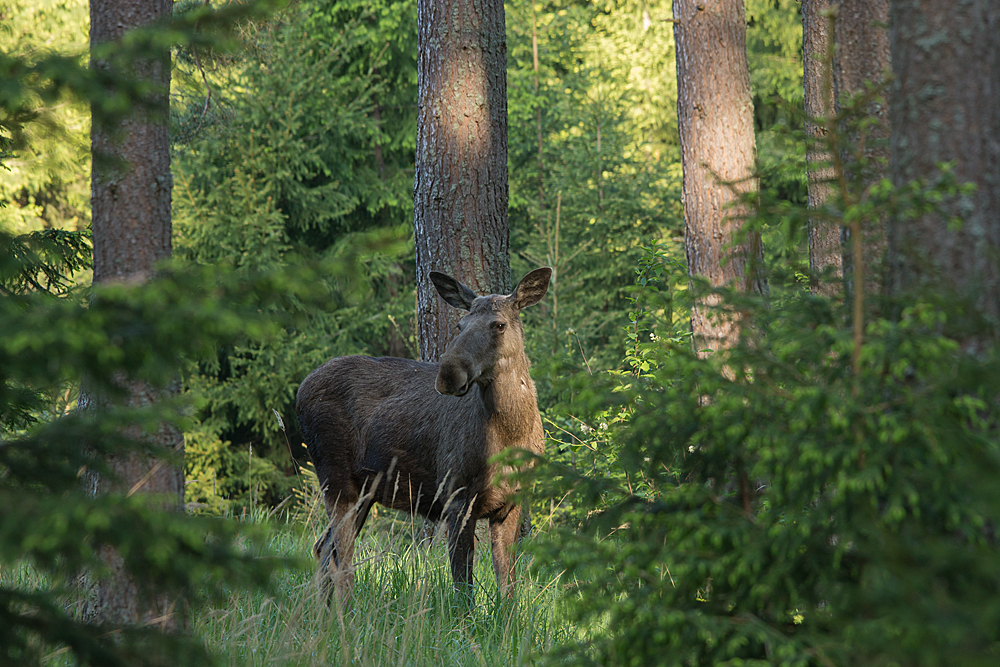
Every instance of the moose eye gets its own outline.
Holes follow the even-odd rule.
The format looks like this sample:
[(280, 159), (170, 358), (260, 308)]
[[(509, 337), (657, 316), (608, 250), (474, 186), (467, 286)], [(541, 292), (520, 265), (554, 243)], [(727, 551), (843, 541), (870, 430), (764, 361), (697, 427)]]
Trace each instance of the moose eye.
[(506, 327), (506, 323), (502, 322), (494, 322), (493, 326), (496, 333), (503, 333)]

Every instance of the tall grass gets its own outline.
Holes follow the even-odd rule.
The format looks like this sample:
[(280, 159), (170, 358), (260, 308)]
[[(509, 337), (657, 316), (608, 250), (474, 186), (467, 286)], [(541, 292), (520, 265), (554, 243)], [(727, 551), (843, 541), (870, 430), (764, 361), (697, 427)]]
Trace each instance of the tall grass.
[(335, 596), (330, 605), (321, 597), (311, 556), (312, 543), (325, 526), (325, 512), (317, 512), (315, 495), (298, 506), (303, 509), (273, 529), (269, 552), (298, 558), (303, 567), (282, 573), (274, 596), (233, 591), (224, 607), (195, 610), (192, 628), (230, 665), (359, 665), (363, 666), (530, 665), (573, 629), (561, 612), (561, 589), (558, 576), (547, 577), (529, 572), (526, 555), (519, 556), (517, 593), (512, 600), (499, 600), (487, 539), (478, 540), (475, 565), (476, 599), (471, 611), (454, 593), (444, 535), (421, 540), (422, 522), (393, 513), (372, 516), (358, 541), (354, 559), (357, 575), (352, 598), (342, 606)]
[[(475, 603), (472, 608), (454, 593), (443, 530), (429, 539), (423, 536), (423, 521), (392, 512), (373, 512), (355, 550), (356, 579), (352, 599), (341, 605), (335, 595), (330, 604), (321, 596), (311, 546), (325, 527), (326, 515), (318, 501), (318, 485), (280, 520), (259, 508), (231, 520), (265, 525), (270, 538), (260, 555), (288, 556), (297, 565), (281, 572), (271, 595), (240, 590), (229, 591), (224, 606), (193, 605), (190, 628), (228, 666), (443, 666), (532, 665), (557, 642), (580, 633), (561, 612), (564, 593), (558, 575), (544, 576), (530, 570), (524, 552), (519, 557), (517, 590), (513, 600), (499, 600), (487, 537), (480, 532), (477, 540), (475, 570)], [(0, 583), (27, 590), (61, 589), (67, 606), (78, 607), (79, 590), (65, 583), (51, 582), (27, 562), (0, 569)], [(72, 664), (64, 650), (54, 645), (43, 664), (56, 666)]]

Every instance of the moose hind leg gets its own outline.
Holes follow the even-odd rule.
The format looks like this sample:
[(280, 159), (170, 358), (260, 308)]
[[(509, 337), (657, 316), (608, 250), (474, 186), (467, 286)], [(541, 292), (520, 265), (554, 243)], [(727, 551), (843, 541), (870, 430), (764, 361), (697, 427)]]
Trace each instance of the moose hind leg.
[(333, 589), (333, 580), (332, 575), (337, 569), (338, 556), (337, 552), (334, 528), (332, 524), (327, 527), (313, 546), (313, 554), (319, 564), (317, 573), (321, 598), (329, 605)]
[(517, 505), (512, 505), (506, 515), (501, 518), (494, 517), (490, 519), (491, 551), (492, 559), (500, 596), (506, 598), (512, 597), (514, 590), (515, 568), (514, 543), (519, 534), (521, 527), (521, 508)]
[(313, 554), (318, 562), (321, 571), (328, 571), (332, 564), (335, 569), (337, 557), (333, 526), (329, 525), (320, 536), (314, 544), (313, 549)]
[(334, 591), (342, 604), (350, 598), (353, 590), (354, 580), (353, 553), (357, 533), (369, 507), (362, 507), (363, 502), (338, 500), (329, 511), (330, 521), (326, 529), (314, 546), (313, 551), (319, 563), (319, 572), (321, 593), (328, 605), (331, 601), (331, 596)]

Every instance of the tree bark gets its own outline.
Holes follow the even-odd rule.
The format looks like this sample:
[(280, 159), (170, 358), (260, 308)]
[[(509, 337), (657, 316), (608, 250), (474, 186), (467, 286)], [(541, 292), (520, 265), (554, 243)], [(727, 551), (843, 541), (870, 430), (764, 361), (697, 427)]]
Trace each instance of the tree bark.
[(496, 0), (418, 0), (418, 118), (414, 196), (418, 326), (422, 360), (437, 361), (452, 336), (460, 313), (441, 302), (428, 276), (433, 269), (453, 276), (480, 293), (504, 293), (510, 290), (507, 155), (506, 45), (504, 4)]
[[(133, 114), (111, 129), (100, 122), (100, 109), (92, 109), (92, 225), (95, 284), (118, 281), (141, 282), (151, 275), (157, 262), (171, 255), (171, 179), (167, 111), (169, 103), (170, 63), (169, 51), (159, 58), (132, 64), (131, 75), (150, 82), (155, 88), (148, 101), (160, 112), (156, 117)], [(91, 619), (109, 623), (145, 624), (154, 623), (170, 629), (177, 626), (172, 601), (163, 597), (153, 600), (140, 600), (135, 582), (116, 553), (105, 553), (113, 574), (97, 583), (97, 600), (87, 614)], [(137, 492), (160, 494), (167, 505), (178, 510), (183, 507), (184, 480), (183, 468), (139, 455), (120, 455), (109, 462), (116, 480), (91, 478), (94, 493), (113, 491), (131, 494)], [(171, 16), (172, 0), (90, 0), (91, 47), (121, 39), (125, 31)], [(130, 393), (125, 403), (132, 407), (146, 406), (164, 398), (165, 391), (128, 378), (121, 378)], [(155, 444), (170, 452), (183, 452), (182, 433), (165, 423), (154, 436), (140, 436), (138, 429), (126, 428), (126, 433), (135, 437), (151, 437)], [(81, 391), (81, 406), (103, 400)], [(106, 69), (114, 65), (92, 58), (91, 67)]]
[[(889, 16), (889, 0), (832, 0), (837, 12), (835, 35), (836, 51), (833, 67), (836, 111), (842, 111), (847, 100), (866, 91), (868, 85), (883, 87), (891, 70), (888, 26)], [(875, 121), (866, 131), (864, 136), (844, 134), (858, 148), (853, 155), (842, 152), (847, 169), (857, 171), (857, 182), (861, 192), (888, 176), (890, 117), (884, 95), (876, 95), (864, 107), (865, 116)], [(882, 293), (884, 280), (884, 259), (886, 248), (885, 220), (868, 221), (862, 230), (865, 293), (873, 295)], [(845, 227), (842, 240), (844, 277), (853, 276), (853, 255), (849, 229)]]
[[(1000, 39), (1000, 0), (956, 3), (945, 0), (892, 1), (891, 46), (895, 78), (891, 88), (892, 135), (891, 140), (892, 180), (897, 187), (922, 178), (932, 183), (939, 177), (938, 163), (954, 161), (957, 181), (975, 183), (975, 192), (944, 202), (941, 213), (929, 212), (916, 219), (892, 220), (888, 230), (889, 254), (889, 289), (896, 295), (929, 287), (969, 302), (973, 312), (988, 319), (990, 334), (973, 333), (963, 342), (967, 350), (975, 353), (988, 338), (995, 340), (1000, 311)], [(950, 217), (962, 218), (961, 228), (949, 228)]]
[[(881, 86), (890, 72), (890, 54), (888, 28), (889, 14), (889, 0), (827, 0), (837, 10), (836, 37), (837, 56), (834, 62), (834, 75), (837, 97), (842, 99), (844, 95), (854, 95), (865, 91), (866, 81)], [(888, 114), (884, 104), (875, 104), (870, 107), (871, 114), (878, 119), (884, 128), (888, 128)]]
[[(99, 121), (96, 109), (91, 134), (94, 167), (92, 175), (92, 228), (94, 239), (94, 281), (137, 280), (149, 274), (156, 262), (171, 255), (171, 179), (168, 129), (165, 114), (169, 102), (170, 66), (168, 52), (161, 60), (133, 63), (132, 72), (136, 77), (148, 80), (161, 91), (149, 100), (162, 108), (165, 117), (156, 120), (136, 114), (129, 116), (116, 128), (105, 128)], [(90, 0), (91, 27), (90, 36), (91, 49), (102, 43), (117, 41), (130, 29), (147, 25), (172, 14), (171, 0)], [(92, 60), (91, 68), (107, 69), (112, 66), (107, 62)]]
[[(755, 168), (755, 145), (748, 60), (746, 50), (746, 21), (743, 0), (673, 0), (678, 86), (678, 113), (683, 169), (683, 197), (685, 221), (685, 245), (690, 276), (704, 276), (712, 286), (733, 286), (746, 291), (766, 289), (755, 268), (763, 258), (759, 235), (752, 234), (740, 245), (734, 240), (748, 211), (744, 205), (732, 206), (740, 193), (756, 189)], [(692, 312), (692, 328), (699, 355), (732, 347), (739, 338), (739, 322), (735, 316), (719, 317), (711, 312), (718, 302), (715, 297), (700, 300)]]
[[(834, 112), (832, 70), (828, 70), (827, 58), (830, 47), (829, 20), (824, 14), (831, 6), (832, 0), (802, 0), (804, 87), (804, 101), (807, 120), (805, 127), (811, 146), (807, 154), (808, 204), (812, 210), (824, 205), (833, 192), (830, 183), (833, 176), (828, 153), (822, 149), (826, 134), (823, 126), (808, 119), (830, 118)], [(817, 278), (812, 287), (814, 293), (832, 297), (840, 291), (842, 274), (843, 253), (841, 247), (841, 229), (839, 224), (818, 219), (809, 220), (809, 254), (811, 274)]]

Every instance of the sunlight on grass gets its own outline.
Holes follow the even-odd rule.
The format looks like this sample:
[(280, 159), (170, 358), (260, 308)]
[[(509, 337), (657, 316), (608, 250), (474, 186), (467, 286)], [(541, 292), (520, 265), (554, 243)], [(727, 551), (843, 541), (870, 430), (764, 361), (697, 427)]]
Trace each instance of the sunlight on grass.
[[(478, 530), (474, 578), (476, 583), (475, 606), (470, 610), (455, 593), (448, 563), (446, 534), (441, 526), (433, 537), (423, 536), (424, 522), (392, 511), (375, 511), (358, 541), (355, 556), (357, 574), (353, 597), (343, 606), (335, 600), (329, 605), (320, 597), (311, 545), (324, 528), (325, 512), (318, 510), (318, 484), (306, 484), (293, 509), (280, 519), (260, 507), (230, 519), (267, 531), (268, 543), (253, 546), (259, 556), (288, 557), (294, 565), (278, 573), (272, 595), (231, 590), (222, 606), (193, 601), (189, 630), (221, 658), (220, 664), (257, 666), (364, 665), (449, 666), (532, 665), (557, 643), (580, 639), (585, 632), (571, 624), (562, 607), (566, 588), (556, 575), (544, 575), (529, 570), (529, 555), (518, 553), (517, 571), (519, 578), (514, 600), (499, 600), (486, 531)], [(46, 590), (52, 586), (27, 562), (0, 570), (0, 583), (21, 590)], [(80, 589), (63, 583), (64, 603), (79, 615)], [(64, 649), (54, 645), (42, 664), (51, 666), (69, 664)]]
[[(329, 607), (320, 599), (311, 562), (308, 570), (286, 571), (278, 583), (276, 598), (234, 592), (224, 608), (198, 610), (193, 620), (193, 628), (230, 665), (530, 665), (567, 630), (559, 612), (558, 580), (547, 581), (528, 575), (523, 553), (517, 569), (522, 578), (514, 601), (498, 601), (488, 545), (482, 540), (477, 549), (475, 576), (477, 587), (475, 608), (468, 613), (454, 595), (443, 536), (420, 542), (420, 525), (410, 519), (384, 515), (375, 519), (359, 540), (356, 554), (357, 578), (353, 597), (343, 608), (335, 601)], [(316, 528), (300, 523), (290, 523), (275, 529), (271, 552), (309, 558)]]

